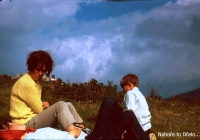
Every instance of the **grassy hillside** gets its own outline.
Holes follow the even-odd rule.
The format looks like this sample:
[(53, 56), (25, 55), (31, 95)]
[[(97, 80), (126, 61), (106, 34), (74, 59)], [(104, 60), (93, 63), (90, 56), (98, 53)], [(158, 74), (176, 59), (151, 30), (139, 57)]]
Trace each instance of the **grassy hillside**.
[[(200, 101), (196, 100), (195, 101), (187, 100), (181, 98), (177, 98), (173, 100), (168, 101), (151, 99), (152, 98), (146, 98), (149, 105), (152, 116), (152, 130), (156, 135), (158, 139), (162, 140), (169, 139), (169, 140), (173, 139), (177, 140), (190, 139), (200, 139), (200, 136), (197, 136), (198, 134), (200, 135), (200, 111), (199, 104), (200, 106)], [(89, 102), (86, 101), (84, 102), (75, 101), (74, 99), (66, 98), (65, 95), (60, 96), (56, 96), (51, 92), (55, 91), (55, 85), (49, 82), (41, 82), (44, 89), (42, 96), (42, 99), (48, 101), (52, 104), (60, 100), (72, 102), (76, 108), (78, 112), (85, 122), (87, 127), (93, 129), (95, 122), (96, 117), (101, 103), (101, 101)], [(0, 79), (0, 106), (1, 110), (0, 115), (0, 121), (5, 120), (10, 121), (9, 112), (9, 102), (10, 92), (15, 80), (4, 79)], [(118, 94), (115, 98), (122, 103), (122, 97), (120, 101)]]
[(166, 99), (169, 100), (173, 100), (177, 98), (180, 98), (188, 100), (199, 100), (200, 98), (200, 88), (196, 88), (198, 89), (194, 89), (194, 90), (179, 94), (176, 95), (172, 97)]

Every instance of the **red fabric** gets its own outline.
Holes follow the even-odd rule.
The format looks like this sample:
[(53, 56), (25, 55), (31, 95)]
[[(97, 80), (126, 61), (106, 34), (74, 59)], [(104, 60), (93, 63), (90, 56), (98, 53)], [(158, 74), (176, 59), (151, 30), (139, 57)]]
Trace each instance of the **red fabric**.
[(26, 132), (30, 133), (28, 132), (35, 132), (37, 130), (34, 128), (27, 128), (26, 131)]
[(28, 132), (34, 132), (37, 130), (34, 128), (29, 128), (26, 130), (0, 130), (0, 139), (5, 140), (9, 140), (7, 139), (12, 140), (17, 140), (21, 139), (21, 138), (26, 132), (30, 133)]

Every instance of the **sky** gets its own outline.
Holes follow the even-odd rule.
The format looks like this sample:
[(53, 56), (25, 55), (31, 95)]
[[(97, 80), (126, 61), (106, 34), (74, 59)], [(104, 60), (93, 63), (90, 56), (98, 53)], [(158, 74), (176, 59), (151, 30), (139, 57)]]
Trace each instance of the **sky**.
[(39, 50), (44, 50), (50, 52), (55, 62), (55, 66), (52, 74), (55, 74), (56, 78), (61, 78), (64, 82), (68, 81), (75, 82), (88, 82), (92, 78), (107, 85), (107, 81), (111, 81), (118, 86), (122, 77), (129, 73), (134, 73), (139, 77), (140, 81), (139, 88), (144, 95), (148, 95), (151, 86), (164, 98), (170, 97), (177, 94), (193, 90), (200, 87), (200, 23), (200, 0), (142, 0), (116, 1), (92, 0), (35, 0), (31, 1), (23, 0), (2, 0), (0, 3), (0, 74), (5, 74), (11, 76), (27, 72), (26, 59), (27, 55), (32, 51)]

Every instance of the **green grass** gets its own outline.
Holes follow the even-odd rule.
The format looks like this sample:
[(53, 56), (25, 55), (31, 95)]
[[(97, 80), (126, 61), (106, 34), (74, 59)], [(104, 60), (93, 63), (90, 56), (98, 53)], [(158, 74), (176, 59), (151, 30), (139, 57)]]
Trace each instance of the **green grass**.
[[(157, 135), (157, 139), (164, 140), (169, 140), (173, 139), (177, 140), (200, 139), (200, 135), (195, 137), (186, 135), (186, 134), (190, 134), (196, 135), (200, 134), (200, 107), (199, 109), (200, 102), (196, 100), (197, 101), (189, 101), (178, 99), (170, 101), (158, 100), (147, 98), (147, 99), (152, 117), (151, 122), (152, 120), (152, 131)], [(99, 108), (101, 104), (101, 101), (97, 101), (92, 103), (87, 103), (81, 104), (73, 100), (68, 99), (64, 97), (60, 98), (52, 96), (50, 91), (45, 89), (45, 93), (42, 94), (42, 100), (48, 101), (51, 104), (61, 100), (68, 102), (72, 102), (80, 115), (83, 119), (87, 128), (93, 129), (94, 127), (96, 117), (98, 113)], [(0, 109), (1, 107), (0, 116), (0, 121), (5, 120), (10, 122), (9, 111), (9, 104), (10, 92), (15, 80), (0, 80)], [(53, 89), (53, 84), (46, 82), (41, 84), (45, 87), (50, 87), (49, 89)], [(165, 136), (173, 133), (176, 136)], [(160, 133), (163, 136), (159, 136)], [(122, 101), (124, 99), (121, 99), (121, 103)]]

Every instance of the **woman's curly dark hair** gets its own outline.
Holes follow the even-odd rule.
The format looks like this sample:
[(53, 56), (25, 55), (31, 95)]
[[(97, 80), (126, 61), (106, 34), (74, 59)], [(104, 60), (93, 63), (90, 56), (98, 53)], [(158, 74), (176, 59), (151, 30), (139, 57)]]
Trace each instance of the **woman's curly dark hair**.
[(32, 72), (34, 69), (38, 68), (36, 69), (42, 69), (44, 65), (46, 67), (47, 73), (48, 74), (50, 74), (52, 71), (54, 66), (54, 62), (50, 54), (50, 53), (47, 52), (42, 50), (37, 50), (39, 51), (34, 51), (28, 54), (27, 59), (27, 63), (25, 64), (29, 67), (26, 69)]

